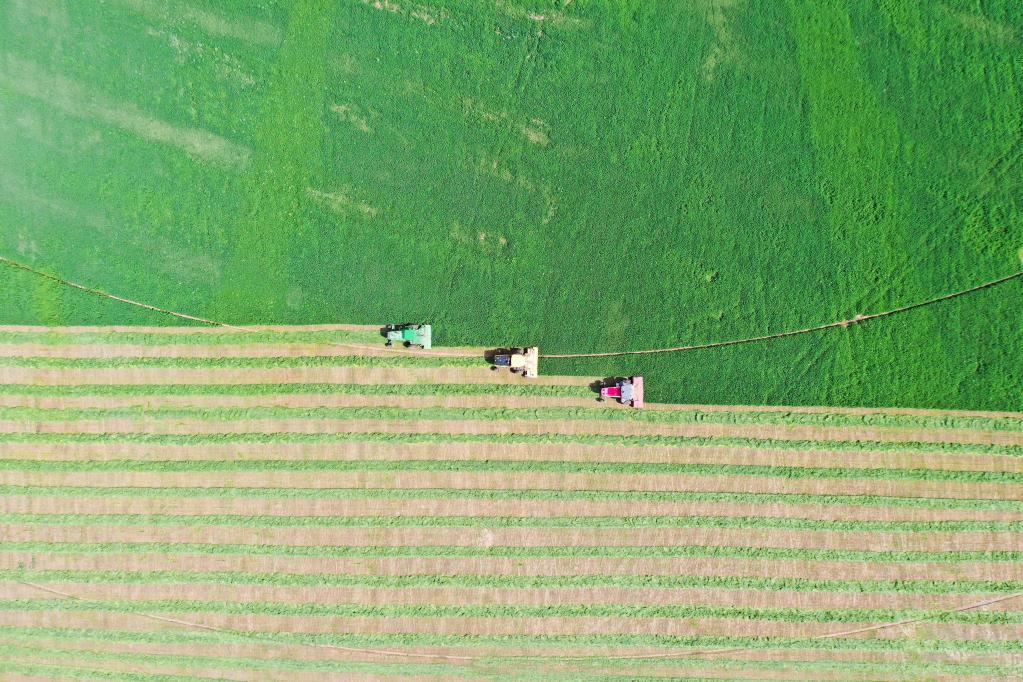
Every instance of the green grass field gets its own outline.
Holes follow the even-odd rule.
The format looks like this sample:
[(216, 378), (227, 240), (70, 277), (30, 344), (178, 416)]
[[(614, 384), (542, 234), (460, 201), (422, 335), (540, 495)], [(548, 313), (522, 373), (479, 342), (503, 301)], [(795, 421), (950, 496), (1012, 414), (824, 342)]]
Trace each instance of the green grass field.
[[(1023, 17), (1017, 1), (803, 0), (381, 0), (299, 1), (7, 0), (0, 16), (0, 253), (79, 281), (169, 308), (239, 323), (432, 321), (440, 344), (538, 343), (547, 352), (618, 350), (711, 341), (810, 326), (927, 298), (1018, 270), (1023, 239)], [(1018, 283), (861, 327), (743, 347), (648, 358), (547, 362), (546, 373), (645, 373), (651, 399), (692, 403), (870, 405), (1023, 409), (1021, 287)], [(69, 291), (25, 274), (0, 270), (0, 322), (58, 324), (165, 323), (169, 320)]]

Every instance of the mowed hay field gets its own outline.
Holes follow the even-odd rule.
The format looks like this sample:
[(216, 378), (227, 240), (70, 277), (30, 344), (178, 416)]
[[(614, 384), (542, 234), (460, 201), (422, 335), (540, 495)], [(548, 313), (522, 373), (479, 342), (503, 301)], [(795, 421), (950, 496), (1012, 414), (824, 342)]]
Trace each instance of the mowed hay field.
[[(661, 347), (751, 336), (846, 319), (970, 286), (1019, 269), (1023, 219), (1023, 17), (1018, 0), (862, 0), (138, 0), (5, 0), (0, 18), (0, 253), (79, 281), (157, 305), (235, 323), (431, 321), (445, 345), (537, 344), (552, 353)], [(667, 402), (1023, 409), (1018, 282), (996, 291), (849, 330), (677, 357), (559, 362), (550, 369), (565, 374), (644, 373), (655, 399)], [(12, 324), (158, 324), (159, 318), (66, 291), (25, 274), (0, 269), (0, 321)]]
[(596, 401), (587, 377), (544, 376), (532, 382), (489, 370), (473, 349), (434, 349), (435, 354), (385, 350), (374, 328), (335, 326), (232, 332), (193, 328), (0, 328), (0, 671), (5, 679), (261, 680), (414, 679), (678, 679), (991, 680), (1016, 678), (1023, 663), (1023, 599), (1004, 599), (1023, 591), (1023, 413), (649, 405), (643, 412)]

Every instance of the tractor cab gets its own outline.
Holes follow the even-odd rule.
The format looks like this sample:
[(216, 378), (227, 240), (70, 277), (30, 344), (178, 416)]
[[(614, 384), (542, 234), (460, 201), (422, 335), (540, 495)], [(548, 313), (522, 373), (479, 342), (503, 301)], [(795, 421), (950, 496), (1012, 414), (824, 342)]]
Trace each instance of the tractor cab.
[(607, 382), (601, 387), (599, 400), (603, 401), (609, 398), (616, 399), (623, 405), (639, 408), (644, 407), (644, 387), (642, 375), (623, 378), (616, 378)]
[(432, 329), (430, 324), (392, 324), (385, 327), (384, 332), (386, 339), (385, 345), (391, 346), (395, 343), (401, 343), (406, 349), (414, 346), (422, 349), (430, 349), (432, 345)]
[(515, 348), (496, 351), (493, 355), (493, 365), (491, 369), (495, 371), (503, 367), (509, 368), (511, 372), (520, 374), (525, 378), (535, 378), (538, 374), (539, 351), (537, 347), (530, 347), (526, 348)]

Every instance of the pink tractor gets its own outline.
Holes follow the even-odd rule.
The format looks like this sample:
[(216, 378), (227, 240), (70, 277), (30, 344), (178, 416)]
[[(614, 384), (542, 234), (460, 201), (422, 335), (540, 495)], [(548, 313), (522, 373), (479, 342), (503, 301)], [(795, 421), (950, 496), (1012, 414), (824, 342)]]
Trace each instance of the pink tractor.
[(644, 405), (644, 385), (642, 375), (624, 378), (616, 378), (611, 380), (604, 386), (600, 387), (600, 396), (598, 400), (602, 401), (609, 398), (618, 399), (621, 404), (641, 409)]

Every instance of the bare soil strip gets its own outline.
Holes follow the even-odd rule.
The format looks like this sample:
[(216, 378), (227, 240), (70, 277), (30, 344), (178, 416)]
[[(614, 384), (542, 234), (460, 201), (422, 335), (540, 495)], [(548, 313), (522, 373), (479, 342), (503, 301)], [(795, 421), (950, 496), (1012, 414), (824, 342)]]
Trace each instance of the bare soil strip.
[[(628, 474), (495, 471), (410, 471), (397, 469), (390, 471), (266, 471), (216, 472), (214, 481), (217, 487), (244, 488), (350, 488), (405, 489), (445, 488), (464, 490), (562, 490), (589, 491), (708, 492), (834, 495), (870, 495), (893, 497), (1010, 500), (1023, 500), (1023, 484), (871, 479), (805, 479), (780, 477), (653, 474)], [(111, 473), (102, 471), (60, 472), (3, 470), (0, 474), (0, 485), (41, 486), (110, 486), (113, 480), (120, 487), (208, 487), (211, 481), (209, 472), (117, 472), (114, 479)]]
[(261, 460), (284, 461), (330, 460), (335, 461), (423, 461), (446, 460), (469, 461), (505, 461), (685, 464), (722, 464), (822, 468), (909, 469), (923, 470), (1023, 472), (1023, 458), (1009, 455), (935, 452), (907, 450), (888, 451), (854, 450), (800, 450), (792, 448), (761, 448), (726, 446), (609, 446), (580, 443), (398, 443), (363, 441), (336, 443), (246, 443), (237, 445), (207, 444), (193, 446), (131, 443), (76, 443), (58, 444), (0, 443), (0, 455), (13, 459), (57, 461), (107, 461), (112, 460), (179, 461)]
[[(937, 595), (902, 593), (817, 592), (709, 589), (623, 588), (618, 587), (541, 589), (424, 587), (420, 588), (295, 587), (265, 585), (240, 586), (211, 583), (177, 583), (119, 584), (72, 582), (37, 583), (55, 590), (92, 599), (127, 600), (174, 600), (186, 595), (189, 600), (234, 602), (276, 602), (294, 604), (352, 604), (390, 606), (436, 605), (441, 606), (547, 606), (570, 605), (709, 606), (775, 609), (916, 609), (942, 611), (963, 607), (998, 596), (990, 594), (959, 594)], [(0, 592), (6, 599), (36, 599), (47, 596), (44, 591), (27, 584), (0, 580)], [(1020, 611), (1023, 605), (1009, 601), (985, 607), (983, 611)]]
[[(264, 419), (242, 420), (164, 419), (144, 418), (138, 419), (112, 419), (32, 422), (0, 420), (0, 431), (14, 433), (141, 433), (164, 434), (253, 433), (336, 433), (340, 432), (478, 434), (536, 434), (642, 436), (719, 437), (760, 438), (786, 440), (809, 440), (1023, 445), (1023, 432), (857, 427), (814, 427), (783, 425), (709, 424), (704, 423), (666, 424), (589, 420), (463, 420), (459, 421), (383, 419)], [(443, 368), (435, 370), (404, 370), (422, 374), (428, 372), (470, 372), (481, 378), (477, 371)], [(445, 383), (440, 376), (431, 376), (431, 383)], [(329, 372), (353, 370), (357, 368), (327, 368)], [(363, 372), (388, 372), (392, 369), (374, 368)]]
[[(108, 385), (133, 384), (296, 384), (319, 383), (368, 384), (415, 384), (419, 383), (440, 384), (448, 383), (469, 384), (511, 384), (526, 381), (510, 372), (491, 372), (485, 364), (478, 369), (453, 367), (427, 368), (327, 367), (271, 368), (262, 369), (244, 368), (127, 368), (67, 369), (12, 367), (0, 367), (0, 384), (73, 385), (93, 384)], [(587, 386), (594, 380), (586, 377), (541, 376), (528, 381), (536, 385), (562, 385)]]
[[(866, 627), (875, 623), (807, 623), (719, 618), (688, 619), (650, 618), (552, 618), (419, 617), (405, 618), (248, 615), (183, 612), (166, 615), (211, 627), (252, 632), (273, 632), (339, 634), (423, 634), (480, 636), (611, 635), (783, 637), (804, 638), (820, 636), (837, 631)], [(26, 612), (0, 612), (0, 625), (47, 627), (152, 630), (179, 630), (182, 626), (148, 619), (137, 614), (106, 612), (86, 613), (55, 610)], [(922, 636), (931, 639), (1010, 642), (1018, 640), (1020, 626), (947, 623), (924, 623), (918, 625), (880, 630), (850, 637), (854, 639), (872, 638), (890, 640), (900, 640)]]
[[(340, 340), (334, 343), (299, 343), (203, 344), (129, 345), (109, 344), (56, 345), (35, 343), (27, 344), (0, 344), (0, 357), (35, 357), (79, 359), (139, 358), (178, 358), (185, 359), (295, 357), (324, 356), (415, 356), (416, 351), (403, 352), (397, 348), (388, 348), (381, 342), (378, 347), (365, 343)], [(483, 356), (484, 348), (446, 348), (449, 353), (467, 356), (479, 355), (481, 364), (485, 363)]]
[[(6, 541), (87, 542), (147, 542), (349, 547), (425, 547), (444, 546), (489, 548), (494, 547), (649, 547), (677, 546), (818, 549), (870, 549), (876, 551), (1023, 551), (1023, 533), (947, 532), (896, 533), (851, 531), (811, 531), (786, 529), (570, 527), (541, 528), (433, 527), (328, 527), (124, 525), (72, 525), (0, 524)], [(704, 561), (724, 564), (724, 570), (748, 562), (758, 562), (775, 570), (786, 561), (796, 565), (802, 560), (681, 558), (556, 557), (508, 559), (511, 569), (522, 568), (531, 562), (573, 566), (607, 563), (611, 571), (660, 563), (688, 570)], [(932, 569), (942, 575), (1018, 575), (1023, 568), (1015, 562), (935, 562)], [(931, 565), (924, 562), (866, 564), (862, 562), (833, 561), (836, 569), (861, 566), (872, 571), (910, 571)], [(243, 561), (319, 562), (325, 566), (336, 565), (343, 559), (304, 557), (257, 556), (229, 559)], [(396, 565), (409, 561), (450, 561), (434, 557), (394, 557), (377, 559), (351, 559), (355, 563), (378, 561)], [(472, 573), (473, 558), (453, 558), (456, 571)], [(82, 554), (82, 561), (114, 561), (103, 556), (130, 560), (130, 556)], [(227, 556), (202, 555), (193, 556), (215, 563), (228, 560)], [(479, 560), (498, 567), (506, 559), (483, 556)]]
[(1023, 513), (996, 510), (924, 509), (908, 507), (889, 507), (842, 505), (794, 505), (779, 503), (754, 503), (611, 500), (482, 500), (472, 498), (410, 499), (360, 498), (351, 499), (263, 498), (211, 496), (207, 497), (79, 495), (74, 496), (7, 495), (0, 497), (0, 513), (60, 514), (170, 514), (191, 516), (228, 515), (371, 517), (420, 517), (424, 516), (507, 517), (545, 519), (555, 517), (590, 517), (697, 516), (806, 519), (830, 521), (929, 522), (938, 521), (994, 521), (1023, 520)]

